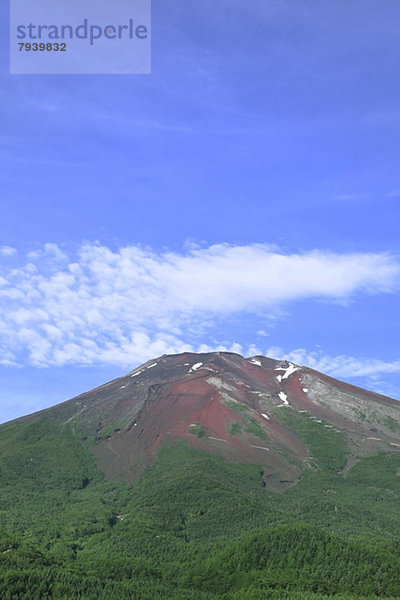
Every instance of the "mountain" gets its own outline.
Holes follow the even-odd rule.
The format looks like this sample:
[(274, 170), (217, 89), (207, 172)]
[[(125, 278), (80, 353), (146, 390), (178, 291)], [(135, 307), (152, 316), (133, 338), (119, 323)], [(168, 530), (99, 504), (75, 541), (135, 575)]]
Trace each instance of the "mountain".
[(336, 433), (345, 435), (346, 451), (338, 468), (349, 468), (359, 456), (368, 456), (378, 451), (400, 449), (400, 402), (344, 383), (307, 368), (259, 356), (244, 358), (236, 353), (216, 353), (164, 356), (150, 361), (122, 377), (55, 407), (27, 417), (20, 421), (31, 421), (45, 416), (82, 434), (82, 439), (95, 438), (93, 453), (97, 464), (109, 480), (120, 479), (134, 482), (155, 459), (159, 449), (166, 442), (184, 440), (190, 447), (220, 456), (230, 461), (265, 465), (264, 480), (267, 486), (277, 490), (295, 484), (302, 470), (315, 468), (315, 460), (304, 429), (334, 441)]
[(0, 598), (171, 598), (228, 599), (277, 597), (319, 598), (326, 594), (387, 597), (400, 595), (400, 510), (400, 403), (289, 362), (258, 356), (246, 358), (236, 354), (219, 352), (198, 354), (187, 353), (153, 359), (126, 375), (61, 404), (0, 426)]

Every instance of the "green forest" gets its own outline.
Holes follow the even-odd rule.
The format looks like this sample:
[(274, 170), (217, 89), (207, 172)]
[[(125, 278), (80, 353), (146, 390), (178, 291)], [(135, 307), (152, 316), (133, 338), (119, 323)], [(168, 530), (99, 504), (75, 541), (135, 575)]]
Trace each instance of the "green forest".
[(47, 419), (7, 424), (0, 428), (0, 596), (3, 600), (100, 600), (168, 600), (246, 600), (283, 599), (304, 600), (368, 598), (395, 598), (400, 596), (400, 454), (395, 451), (359, 458), (351, 469), (343, 471), (347, 455), (346, 442), (342, 434), (325, 429), (303, 416), (287, 416), (287, 425), (296, 431), (307, 445), (313, 458), (313, 468), (304, 472), (296, 486), (280, 494), (270, 491), (263, 480), (262, 466), (233, 464), (209, 454), (196, 451), (182, 444), (164, 446), (156, 462), (136, 484), (106, 481), (94, 463), (90, 450), (94, 440), (84, 439), (70, 426), (61, 426)]

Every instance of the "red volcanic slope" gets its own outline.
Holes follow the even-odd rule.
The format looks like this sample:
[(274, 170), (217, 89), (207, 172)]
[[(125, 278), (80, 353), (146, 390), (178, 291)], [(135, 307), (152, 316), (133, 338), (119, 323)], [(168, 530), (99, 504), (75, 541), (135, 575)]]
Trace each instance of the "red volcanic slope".
[(125, 376), (44, 412), (56, 420), (74, 425), (97, 437), (93, 452), (100, 467), (109, 479), (122, 478), (134, 481), (155, 459), (159, 448), (165, 442), (184, 441), (195, 448), (219, 455), (230, 461), (247, 462), (262, 465), (264, 477), (271, 488), (278, 490), (294, 483), (303, 469), (310, 465), (310, 456), (304, 444), (282, 421), (286, 410), (307, 413), (312, 418), (345, 433), (350, 449), (356, 447), (358, 453), (369, 453), (381, 449), (400, 449), (400, 403), (333, 379), (306, 368), (260, 356), (247, 358), (231, 353), (216, 353), (198, 354), (186, 353), (181, 355), (163, 356), (147, 363)]

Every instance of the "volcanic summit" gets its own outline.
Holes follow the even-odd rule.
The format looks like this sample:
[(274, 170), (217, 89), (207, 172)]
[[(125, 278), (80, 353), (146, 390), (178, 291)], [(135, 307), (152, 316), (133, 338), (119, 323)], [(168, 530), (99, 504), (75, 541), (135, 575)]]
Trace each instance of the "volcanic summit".
[(220, 456), (228, 461), (262, 465), (264, 485), (272, 490), (281, 491), (295, 484), (303, 470), (317, 468), (310, 453), (307, 441), (292, 424), (296, 422), (310, 422), (332, 438), (333, 434), (345, 436), (348, 452), (345, 470), (351, 467), (358, 457), (371, 455), (381, 450), (400, 451), (400, 402), (339, 381), (308, 368), (260, 356), (246, 358), (226, 351), (200, 354), (188, 353), (164, 356), (147, 362), (126, 375), (50, 409), (22, 418), (27, 421), (43, 415), (62, 424), (69, 424), (85, 439), (93, 437), (92, 451), (99, 467), (110, 480), (120, 479), (135, 481), (155, 459), (162, 444), (185, 443), (196, 449)]

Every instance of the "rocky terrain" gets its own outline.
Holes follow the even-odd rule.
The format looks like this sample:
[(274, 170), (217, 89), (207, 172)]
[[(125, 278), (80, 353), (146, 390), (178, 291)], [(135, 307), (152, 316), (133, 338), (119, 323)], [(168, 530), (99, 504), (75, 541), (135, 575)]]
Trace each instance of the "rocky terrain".
[(279, 491), (295, 484), (303, 470), (316, 468), (309, 448), (295, 426), (299, 419), (322, 432), (344, 435), (348, 451), (344, 471), (359, 459), (383, 450), (400, 451), (400, 402), (339, 381), (305, 367), (260, 356), (245, 358), (236, 353), (206, 353), (164, 356), (148, 362), (122, 377), (55, 407), (23, 418), (29, 420), (45, 415), (62, 424), (69, 424), (85, 439), (92, 437), (94, 442), (92, 450), (98, 466), (109, 479), (136, 480), (156, 458), (159, 448), (166, 442), (184, 440), (191, 447), (218, 455), (229, 461), (262, 464), (265, 485)]

